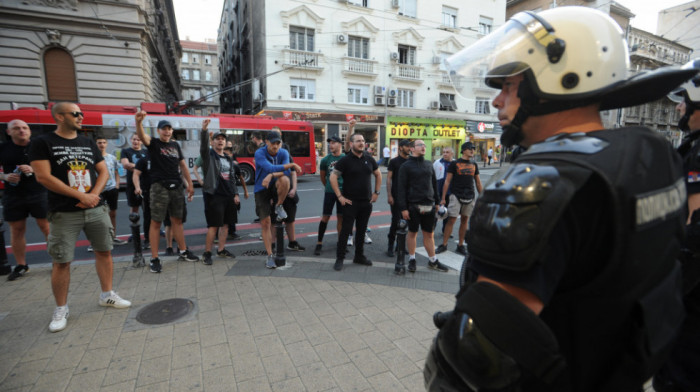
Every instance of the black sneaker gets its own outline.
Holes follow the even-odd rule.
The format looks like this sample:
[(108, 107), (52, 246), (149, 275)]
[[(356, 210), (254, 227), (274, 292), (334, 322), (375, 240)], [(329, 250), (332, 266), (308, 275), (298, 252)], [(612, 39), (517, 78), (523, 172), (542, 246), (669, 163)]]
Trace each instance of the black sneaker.
[(8, 276), (8, 281), (13, 281), (18, 278), (23, 276), (29, 269), (27, 265), (16, 265), (14, 269)]
[(321, 255), (322, 248), (322, 244), (317, 244), (315, 248), (314, 254), (318, 256), (319, 255)]
[(372, 266), (372, 262), (363, 255), (362, 256), (354, 258), (353, 263), (368, 266)]
[(441, 272), (446, 272), (449, 270), (448, 269), (445, 265), (441, 264), (436, 258), (435, 262), (428, 262), (428, 268), (434, 270)]
[(226, 249), (224, 249), (220, 251), (217, 251), (217, 255), (218, 257), (235, 258), (235, 255)]
[(455, 252), (462, 255), (467, 255), (467, 251), (465, 245), (458, 245)]
[(387, 256), (392, 258), (395, 257), (394, 246), (391, 244), (390, 243), (386, 252), (386, 254)]
[(180, 252), (180, 254), (178, 258), (178, 261), (188, 261), (195, 262), (199, 261), (199, 257), (198, 257), (192, 253), (189, 249), (185, 249), (185, 250)]
[(301, 252), (305, 251), (305, 247), (301, 246), (297, 241), (290, 241), (287, 246), (288, 251), (289, 250)]
[(152, 258), (150, 261), (150, 271), (154, 273), (160, 273), (162, 269), (161, 263), (159, 259), (160, 258)]
[(203, 253), (203, 264), (208, 265), (212, 265), (213, 261), (212, 260), (212, 253), (209, 251), (207, 251)]
[(416, 259), (414, 258), (410, 259), (409, 258), (408, 267), (408, 271), (413, 273), (416, 272)]
[(175, 256), (175, 255), (174, 251), (172, 247), (167, 247), (165, 252), (165, 256)]
[(438, 254), (442, 253), (446, 251), (447, 251), (447, 247), (443, 244), (440, 244), (436, 249), (435, 253)]
[(241, 236), (235, 233), (230, 233), (227, 238), (230, 240), (238, 240), (242, 237)]
[(343, 260), (341, 259), (337, 259), (333, 267), (335, 271), (341, 271), (343, 267)]

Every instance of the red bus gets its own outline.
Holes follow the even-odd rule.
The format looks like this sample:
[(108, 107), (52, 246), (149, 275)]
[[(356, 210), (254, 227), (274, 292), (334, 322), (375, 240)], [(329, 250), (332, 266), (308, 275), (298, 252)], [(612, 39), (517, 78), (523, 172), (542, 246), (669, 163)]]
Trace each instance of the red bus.
[[(316, 174), (316, 154), (313, 127), (310, 122), (277, 119), (267, 116), (220, 114), (205, 116), (166, 114), (165, 104), (155, 103), (142, 103), (141, 108), (149, 113), (144, 122), (145, 131), (152, 136), (157, 137), (156, 125), (161, 120), (168, 120), (173, 126), (173, 137), (180, 144), (188, 166), (191, 170), (199, 153), (199, 133), (203, 119), (210, 118), (209, 131), (223, 131), (234, 146), (234, 153), (248, 184), (253, 183), (255, 170), (254, 155), (256, 148), (252, 145), (251, 138), (254, 133), (259, 132), (264, 135), (275, 126), (282, 130), (282, 138), (295, 162), (301, 166), (303, 174)], [(96, 135), (106, 136), (108, 143), (108, 151), (120, 158), (121, 149), (130, 147), (130, 140), (135, 131), (134, 115), (139, 108), (130, 106), (95, 105), (79, 104), (84, 115), (81, 134), (94, 139)], [(10, 120), (19, 119), (25, 121), (31, 128), (33, 138), (56, 129), (50, 110), (26, 107), (13, 110), (0, 110), (0, 141), (7, 140), (6, 128)]]

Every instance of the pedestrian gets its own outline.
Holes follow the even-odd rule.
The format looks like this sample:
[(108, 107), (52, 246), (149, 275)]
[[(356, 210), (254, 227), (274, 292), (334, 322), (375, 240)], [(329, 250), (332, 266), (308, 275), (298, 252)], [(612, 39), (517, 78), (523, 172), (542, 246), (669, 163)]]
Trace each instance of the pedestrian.
[(463, 79), (483, 75), (485, 84), (500, 91), (492, 102), (503, 130), (501, 141), (506, 146), (516, 143), (527, 149), (507, 169), (496, 174), (477, 201), (468, 231), (468, 255), (454, 311), (434, 318), (440, 330), (425, 361), (424, 377), (426, 390), (573, 391), (639, 391), (666, 359), (683, 316), (680, 267), (676, 260), (685, 220), (685, 189), (680, 158), (662, 135), (642, 126), (605, 130), (600, 112), (655, 101), (697, 72), (664, 68), (628, 78), (629, 58), (623, 30), (609, 15), (590, 7), (558, 7), (538, 12), (518, 12), (500, 28), (447, 60), (448, 72), (465, 87), (472, 84)]
[(448, 268), (439, 262), (435, 254), (435, 247), (433, 233), (438, 202), (437, 181), (431, 162), (425, 160), (426, 146), (424, 140), (418, 139), (411, 143), (411, 155), (401, 167), (399, 172), (398, 191), (396, 202), (404, 220), (408, 222), (408, 232), (406, 240), (409, 254), (408, 272), (416, 272), (416, 246), (418, 230), (420, 227), (422, 234), (424, 247), (429, 257), (428, 268), (436, 271), (447, 272)]
[[(105, 186), (101, 196), (106, 202), (109, 209), (109, 215), (115, 235), (113, 242), (114, 245), (125, 245), (127, 242), (116, 237), (116, 212), (118, 205), (118, 200), (120, 183), (119, 168), (119, 164), (116, 157), (106, 151), (108, 142), (104, 136), (98, 135), (95, 139), (97, 146), (101, 153), (108, 170), (109, 178)], [(92, 247), (88, 247), (88, 251), (92, 252)]]
[(488, 148), (487, 157), (487, 166), (490, 166), (491, 162), (493, 158), (493, 148), (491, 147)]
[(161, 273), (162, 265), (158, 256), (159, 242), (159, 235), (161, 224), (169, 213), (171, 224), (172, 235), (177, 243), (179, 250), (178, 261), (198, 261), (200, 257), (196, 256), (187, 248), (184, 233), (183, 222), (185, 207), (185, 198), (182, 187), (185, 178), (187, 186), (187, 201), (192, 201), (194, 190), (189, 171), (180, 147), (176, 141), (172, 140), (173, 128), (168, 120), (160, 120), (157, 126), (158, 138), (152, 138), (145, 133), (142, 122), (148, 114), (144, 111), (139, 111), (135, 116), (136, 131), (139, 138), (147, 148), (151, 162), (150, 176), (151, 182), (150, 194), (151, 220), (149, 235), (151, 241), (151, 250), (150, 271), (154, 273)]
[(10, 121), (7, 125), (8, 140), (0, 145), (0, 161), (4, 174), (0, 174), (5, 186), (2, 198), (4, 221), (8, 222), (10, 227), (10, 244), (17, 266), (8, 274), (8, 280), (12, 281), (22, 276), (30, 270), (26, 262), (26, 221), (30, 215), (34, 218), (37, 225), (46, 238), (49, 234), (49, 224), (47, 220), (48, 207), (47, 190), (38, 182), (29, 160), (28, 154), (31, 144), (31, 130), (25, 121), (17, 119)]
[(386, 253), (388, 257), (394, 257), (396, 236), (399, 222), (402, 218), (401, 212), (396, 201), (398, 193), (398, 176), (400, 167), (407, 161), (410, 153), (410, 147), (411, 141), (407, 139), (402, 139), (399, 141), (398, 156), (390, 160), (387, 172), (386, 190), (387, 192), (387, 201), (390, 207), (391, 215), (391, 222), (389, 231), (387, 236), (388, 240), (388, 247)]
[[(339, 236), (334, 267), (336, 271), (342, 270), (344, 258), (346, 251), (348, 237), (352, 232), (353, 224), (356, 229), (356, 239), (353, 263), (371, 267), (372, 263), (364, 254), (364, 239), (368, 223), (372, 210), (372, 203), (376, 202), (380, 193), (381, 183), (381, 175), (377, 163), (365, 150), (365, 141), (363, 135), (355, 133), (350, 136), (351, 151), (338, 161), (329, 179), (333, 190), (343, 208), (343, 222)], [(373, 175), (375, 179), (374, 193), (372, 192), (371, 179)], [(343, 184), (342, 191), (339, 186), (339, 180), (342, 176)]]
[[(267, 255), (266, 268), (273, 269), (277, 267), (272, 252), (271, 239), (271, 216), (273, 209), (277, 218), (281, 220), (287, 219), (287, 214), (282, 206), (290, 190), (290, 179), (285, 172), (291, 169), (301, 174), (301, 167), (289, 161), (288, 151), (282, 148), (282, 142), (279, 132), (269, 132), (265, 142), (265, 148), (259, 148), (255, 153), (255, 162), (256, 168), (254, 194), (255, 192), (256, 213), (260, 219), (261, 227), (261, 234)], [(272, 200), (277, 197), (273, 207)]]
[[(151, 219), (150, 198), (150, 189), (151, 185), (150, 174), (150, 159), (147, 155), (146, 157), (137, 161), (133, 168), (132, 183), (135, 195), (141, 198), (142, 202), (143, 214), (142, 219), (150, 224)], [(150, 243), (145, 243), (143, 249), (150, 249)], [(144, 234), (148, 234), (148, 228), (144, 233)]]
[(82, 124), (83, 114), (77, 104), (60, 101), (53, 106), (51, 112), (57, 126), (56, 130), (35, 139), (30, 145), (29, 159), (38, 182), (48, 189), (48, 200), (50, 231), (47, 243), (47, 250), (52, 259), (51, 285), (56, 304), (49, 330), (54, 333), (65, 329), (69, 312), (67, 303), (70, 280), (70, 265), (74, 258), (75, 245), (79, 234), (82, 230), (93, 247), (95, 255), (95, 265), (101, 288), (98, 305), (119, 308), (131, 307), (131, 302), (123, 299), (112, 290), (113, 266), (111, 251), (113, 244), (114, 235), (107, 208), (99, 197), (109, 176), (104, 160), (94, 141), (78, 134)]
[(207, 265), (212, 265), (212, 246), (216, 235), (218, 234), (218, 244), (217, 257), (236, 258), (233, 254), (225, 248), (228, 231), (228, 226), (225, 222), (235, 221), (237, 213), (237, 205), (240, 205), (240, 199), (236, 183), (236, 173), (232, 158), (224, 153), (224, 149), (226, 142), (226, 136), (224, 132), (209, 133), (208, 129), (211, 119), (204, 119), (200, 136), (200, 156), (202, 163), (202, 171), (204, 178), (202, 187), (207, 225), (207, 230), (203, 263)]
[[(453, 159), (453, 149), (450, 147), (445, 147), (441, 158), (437, 160), (433, 163), (433, 167), (436, 174), (437, 182), (437, 187), (439, 199), (437, 200), (443, 200), (443, 188), (445, 181), (446, 175), (446, 171)], [(441, 231), (444, 235), (445, 230), (447, 221), (446, 219), (442, 219), (442, 226)], [(445, 198), (449, 202), (449, 190)], [(448, 233), (448, 239), (450, 236)]]
[(383, 149), (383, 165), (386, 167), (388, 167), (389, 162), (391, 158), (391, 151), (388, 145), (385, 145)]
[[(234, 146), (232, 141), (228, 140), (224, 149), (224, 153), (232, 158), (235, 174), (236, 172), (237, 185), (240, 185), (243, 189), (244, 193), (244, 197), (247, 201), (249, 195), (246, 182), (236, 158), (236, 156), (234, 153)], [(231, 221), (228, 222), (228, 239), (233, 240), (237, 240), (241, 238), (241, 236), (237, 234), (236, 229), (237, 218), (238, 214), (236, 214)], [(240, 211), (241, 207), (240, 202), (237, 206), (237, 211)]]
[[(137, 134), (133, 134), (130, 139), (131, 147), (121, 150), (121, 163), (123, 168), (127, 171), (126, 178), (126, 189), (125, 193), (128, 205), (131, 209), (131, 213), (138, 213), (139, 207), (143, 208), (145, 217), (145, 206), (142, 199), (135, 194), (135, 188), (133, 182), (133, 171), (137, 162), (141, 159), (148, 158), (148, 154), (147, 149), (143, 148), (142, 143)], [(150, 221), (143, 220), (144, 241), (144, 249), (149, 249), (149, 235)]]
[(448, 216), (442, 243), (436, 250), (438, 254), (446, 251), (449, 239), (452, 233), (457, 217), (461, 218), (458, 232), (459, 239), (455, 252), (465, 256), (467, 252), (464, 242), (468, 228), (468, 221), (473, 211), (475, 205), (476, 195), (482, 193), (482, 186), (480, 178), (478, 165), (474, 160), (475, 146), (470, 142), (464, 142), (461, 147), (461, 158), (452, 162), (448, 168), (442, 192), (445, 196), (441, 198), (440, 205), (447, 206)]
[[(342, 216), (343, 208), (333, 190), (329, 180), (330, 176), (334, 169), (337, 162), (345, 155), (342, 150), (342, 140), (337, 136), (332, 136), (327, 139), (329, 154), (321, 160), (319, 173), (321, 181), (324, 187), (324, 199), (321, 219), (319, 223), (317, 242), (314, 253), (316, 255), (321, 255), (323, 238), (334, 207), (335, 205), (336, 211), (337, 223), (336, 227), (338, 235), (341, 231), (343, 218)], [(342, 192), (342, 177), (338, 181), (339, 190)]]
[[(352, 135), (354, 132), (354, 128), (357, 122), (354, 118), (353, 118), (348, 121), (348, 130), (347, 135)], [(371, 244), (372, 240), (369, 234), (371, 230), (368, 225), (365, 231), (364, 242), (366, 244)], [(345, 154), (347, 155), (351, 152), (352, 146), (350, 139), (350, 137), (346, 137)], [(347, 243), (348, 248), (354, 245), (354, 236), (352, 230), (348, 236)], [(367, 148), (367, 152), (370, 156), (374, 156), (373, 155), (370, 148)]]
[[(695, 391), (700, 385), (700, 373), (696, 372), (700, 365), (700, 303), (700, 265), (697, 261), (700, 256), (700, 213), (696, 212), (700, 209), (700, 162), (697, 158), (700, 154), (700, 77), (696, 76), (692, 80), (685, 83), (668, 98), (679, 101), (676, 109), (680, 115), (678, 126), (686, 135), (677, 151), (682, 158), (687, 195), (687, 205), (686, 236), (680, 257), (684, 275), (684, 300), (686, 316), (669, 359), (658, 373), (654, 376), (653, 387), (656, 392), (686, 392)], [(700, 59), (694, 59), (684, 66), (684, 68), (700, 70)]]

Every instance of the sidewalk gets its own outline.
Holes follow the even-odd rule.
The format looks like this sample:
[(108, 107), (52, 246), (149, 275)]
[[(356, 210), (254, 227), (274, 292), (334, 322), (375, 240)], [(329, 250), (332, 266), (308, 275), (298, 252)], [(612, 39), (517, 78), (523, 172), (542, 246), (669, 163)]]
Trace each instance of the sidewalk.
[[(288, 257), (289, 269), (266, 270), (260, 257), (240, 257), (235, 260), (215, 259), (213, 267), (165, 258), (163, 272), (155, 275), (146, 268), (132, 269), (130, 260), (115, 260), (114, 288), (125, 298), (134, 302), (131, 309), (104, 308), (97, 305), (99, 286), (93, 263), (73, 264), (69, 300), (70, 315), (67, 328), (59, 333), (49, 333), (48, 327), (55, 305), (51, 291), (49, 266), (33, 267), (25, 277), (13, 282), (0, 281), (0, 390), (7, 391), (329, 391), (424, 391), (422, 369), (426, 354), (437, 331), (432, 322), (433, 312), (453, 308), (458, 276), (455, 270), (443, 275), (420, 267), (414, 276), (396, 277), (389, 263), (376, 263), (372, 268), (347, 263), (342, 273), (332, 271), (333, 260), (308, 257)], [(135, 318), (138, 311), (153, 302), (172, 298), (185, 298), (194, 301), (194, 310), (182, 319), (162, 326), (141, 324)], [(438, 291), (418, 289), (414, 287), (433, 288)]]

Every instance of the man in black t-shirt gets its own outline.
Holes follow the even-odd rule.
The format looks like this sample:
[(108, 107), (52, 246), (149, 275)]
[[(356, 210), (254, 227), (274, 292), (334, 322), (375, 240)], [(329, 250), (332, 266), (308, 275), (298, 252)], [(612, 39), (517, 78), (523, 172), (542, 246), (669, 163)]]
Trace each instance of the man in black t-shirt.
[(182, 176), (187, 181), (188, 202), (192, 200), (194, 193), (192, 181), (179, 144), (172, 139), (172, 125), (166, 120), (159, 121), (157, 129), (160, 138), (152, 138), (145, 133), (142, 123), (147, 114), (144, 110), (135, 114), (136, 131), (139, 138), (147, 148), (151, 162), (151, 186), (150, 191), (151, 201), (151, 221), (149, 237), (152, 241), (151, 246), (151, 254), (150, 271), (159, 274), (162, 268), (158, 253), (159, 243), (158, 238), (161, 224), (169, 212), (174, 237), (180, 250), (178, 261), (196, 261), (200, 260), (187, 248), (184, 235), (183, 220), (185, 204), (182, 189)]
[(387, 194), (387, 199), (391, 212), (391, 223), (388, 235), (388, 248), (386, 254), (390, 257), (394, 257), (394, 246), (398, 224), (401, 219), (401, 213), (395, 200), (397, 195), (399, 168), (408, 158), (410, 151), (410, 140), (406, 139), (399, 140), (398, 156), (390, 160), (388, 165), (386, 186)]
[(58, 332), (66, 327), (69, 313), (67, 303), (68, 292), (70, 280), (70, 265), (74, 257), (75, 243), (82, 230), (93, 247), (96, 259), (95, 264), (102, 291), (98, 305), (125, 308), (131, 306), (130, 302), (123, 299), (112, 290), (113, 264), (111, 252), (114, 236), (114, 231), (108, 213), (108, 208), (101, 199), (100, 195), (109, 177), (108, 169), (94, 141), (77, 134), (81, 127), (83, 114), (75, 103), (63, 102), (54, 105), (52, 109), (52, 115), (57, 125), (57, 130), (35, 139), (30, 146), (29, 158), (38, 182), (48, 189), (50, 233), (47, 243), (47, 249), (53, 260), (51, 283), (57, 307), (54, 312), (52, 321), (49, 326), (50, 332)]
[[(130, 208), (132, 213), (137, 213), (140, 206), (146, 207), (142, 205), (142, 199), (135, 194), (135, 188), (133, 182), (133, 171), (138, 161), (148, 157), (148, 153), (146, 149), (142, 147), (142, 143), (137, 134), (133, 134), (131, 138), (131, 147), (123, 149), (121, 152), (121, 164), (127, 172), (126, 179), (126, 193), (127, 203)], [(148, 245), (149, 241), (149, 235), (150, 221), (143, 220), (143, 225), (145, 244), (143, 245)]]
[[(134, 187), (134, 194), (142, 198), (144, 229), (144, 236), (148, 233), (150, 226), (151, 219), (150, 200), (150, 188), (151, 184), (150, 175), (150, 160), (148, 156), (140, 160), (134, 165), (133, 172), (132, 183)], [(144, 245), (144, 249), (149, 249), (151, 244), (147, 242)]]
[(10, 138), (7, 142), (0, 144), (0, 160), (4, 173), (0, 175), (5, 184), (4, 193), (2, 199), (4, 220), (9, 223), (11, 231), (11, 246), (17, 264), (12, 272), (9, 272), (8, 280), (12, 281), (20, 277), (29, 270), (25, 258), (26, 242), (25, 238), (26, 228), (26, 220), (29, 215), (34, 217), (39, 228), (46, 238), (49, 233), (49, 225), (47, 219), (48, 205), (46, 188), (37, 182), (27, 154), (30, 144), (31, 131), (28, 125), (22, 120), (13, 120), (8, 123), (7, 132)]

